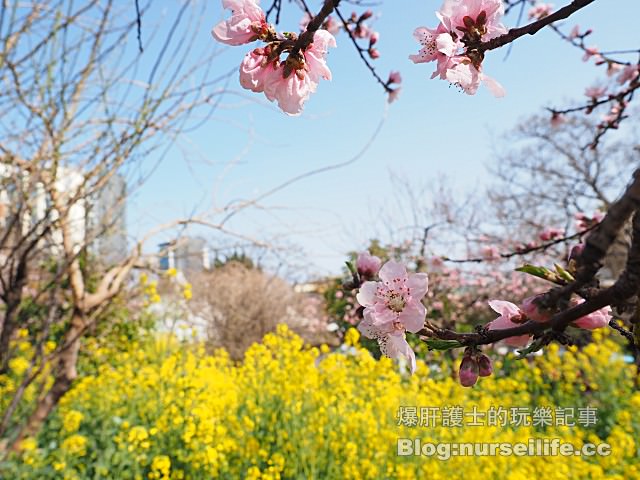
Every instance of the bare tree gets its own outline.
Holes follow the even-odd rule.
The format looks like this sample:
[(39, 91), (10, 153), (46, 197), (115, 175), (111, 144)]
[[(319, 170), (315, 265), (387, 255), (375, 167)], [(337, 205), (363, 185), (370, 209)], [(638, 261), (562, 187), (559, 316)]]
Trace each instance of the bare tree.
[(266, 333), (273, 331), (278, 323), (288, 323), (291, 317), (296, 318), (297, 296), (291, 286), (281, 279), (271, 275), (240, 261), (233, 260), (209, 272), (201, 273), (193, 278), (194, 292), (191, 308), (195, 315), (202, 318), (206, 325), (207, 342), (211, 348), (225, 348), (234, 359), (241, 359), (246, 349), (254, 342), (259, 342)]
[[(568, 232), (572, 230), (576, 214), (583, 212), (590, 216), (595, 210), (606, 212), (618, 194), (620, 180), (630, 176), (635, 166), (633, 157), (635, 145), (627, 140), (618, 140), (611, 136), (594, 148), (584, 148), (597, 132), (597, 124), (588, 118), (575, 118), (558, 125), (552, 125), (547, 117), (533, 117), (521, 123), (506, 139), (507, 149), (499, 154), (492, 170), (498, 181), (490, 187), (489, 195), (496, 218), (503, 232), (519, 232), (524, 235), (523, 240), (535, 238), (548, 227), (558, 227)], [(620, 232), (605, 261), (605, 275), (611, 278), (617, 278), (624, 267), (630, 242), (631, 227), (630, 220), (625, 228)]]
[[(0, 189), (0, 299), (3, 305), (0, 320), (0, 373), (5, 372), (14, 353), (10, 346), (19, 329), (27, 329), (35, 351), (29, 367), (7, 407), (0, 414), (0, 435), (6, 448), (18, 449), (22, 439), (34, 435), (77, 376), (77, 364), (83, 337), (94, 324), (104, 320), (110, 304), (126, 286), (131, 270), (142, 263), (142, 245), (151, 235), (137, 243), (118, 263), (93, 262), (95, 241), (114, 225), (110, 221), (98, 222), (98, 228), (90, 228), (87, 218), (99, 198), (118, 176), (132, 172), (138, 159), (158, 155), (184, 130), (209, 115), (224, 76), (212, 71), (214, 52), (194, 60), (193, 44), (197, 24), (203, 17), (197, 2), (182, 2), (165, 21), (144, 31), (151, 39), (143, 53), (136, 34), (139, 19), (133, 4), (104, 0), (59, 0), (51, 2), (0, 2)], [(42, 383), (42, 390), (24, 418), (15, 414), (27, 388), (47, 370), (53, 379), (50, 385)], [(63, 336), (53, 353), (42, 349), (54, 326)], [(114, 210), (127, 200), (123, 192), (112, 197)], [(34, 318), (27, 307), (36, 304), (47, 314)], [(139, 5), (143, 19), (152, 2)]]

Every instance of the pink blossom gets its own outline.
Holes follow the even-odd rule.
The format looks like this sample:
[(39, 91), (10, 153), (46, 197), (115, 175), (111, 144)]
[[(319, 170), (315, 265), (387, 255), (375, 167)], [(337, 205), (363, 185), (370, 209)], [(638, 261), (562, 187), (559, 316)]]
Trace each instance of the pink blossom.
[(606, 88), (604, 87), (590, 87), (585, 90), (585, 95), (595, 101), (596, 100), (606, 94)]
[(575, 215), (576, 221), (576, 228), (581, 231), (586, 229), (593, 225), (593, 224), (598, 223), (604, 218), (604, 214), (599, 211), (595, 211), (593, 215), (590, 217), (585, 214), (581, 212), (577, 212)]
[(428, 289), (428, 279), (426, 273), (420, 273), (408, 275), (405, 266), (394, 261), (390, 261), (384, 264), (379, 272), (380, 282), (368, 281), (362, 285), (356, 299), (365, 309), (364, 313), (369, 315), (374, 326), (383, 326), (386, 331), (392, 327), (396, 329), (406, 329), (414, 334), (423, 328), (426, 310), (421, 301)]
[(500, 258), (500, 255), (498, 249), (494, 246), (484, 246), (482, 249), (482, 255), (485, 260), (495, 260)]
[(529, 19), (541, 19), (551, 14), (553, 8), (553, 4), (537, 4), (529, 10), (528, 15)]
[(369, 45), (371, 46), (378, 42), (380, 35), (378, 32), (375, 31), (371, 33), (369, 37)]
[(286, 113), (290, 115), (299, 115), (302, 111), (304, 104), (311, 94), (316, 91), (320, 78), (331, 80), (331, 72), (327, 66), (325, 58), (328, 47), (336, 47), (335, 37), (325, 30), (317, 30), (314, 35), (313, 43), (303, 52), (304, 63), (293, 70), (288, 77), (284, 78), (284, 68), (282, 62), (277, 66), (273, 63), (266, 64), (265, 60), (260, 61), (259, 55), (254, 51), (254, 57), (246, 56), (240, 69), (241, 83), (244, 87), (257, 92), (264, 91), (265, 96), (271, 101), (277, 101), (279, 107)]
[(613, 127), (617, 126), (618, 121), (619, 122), (622, 109), (621, 105), (613, 105), (610, 109), (609, 113), (603, 116), (602, 119), (604, 124)]
[(623, 68), (624, 67), (620, 64), (615, 62), (607, 62), (607, 76), (611, 77), (622, 70)]
[(504, 88), (494, 79), (484, 74), (479, 70), (469, 61), (464, 61), (451, 68), (446, 71), (446, 79), (453, 84), (460, 87), (466, 94), (473, 95), (476, 93), (480, 83), (483, 83), (496, 98), (505, 97), (506, 92)]
[[(340, 25), (332, 16), (328, 16), (321, 27), (321, 28), (326, 30), (333, 35), (336, 35), (340, 30)], [(305, 31), (308, 25), (312, 18), (308, 13), (304, 13), (299, 25), (301, 31)]]
[(563, 230), (555, 228), (548, 228), (541, 232), (539, 236), (542, 241), (547, 241), (560, 237), (564, 234)]
[(397, 84), (401, 84), (402, 80), (400, 72), (396, 71), (391, 71), (388, 79), (387, 84), (393, 84), (393, 83)]
[(601, 57), (600, 56), (598, 47), (593, 46), (595, 47), (589, 47), (585, 48), (585, 52), (583, 57), (582, 59), (583, 61), (587, 61), (593, 56)]
[(273, 64), (268, 64), (268, 47), (266, 48), (258, 48), (246, 54), (240, 66), (240, 83), (243, 88), (256, 92), (263, 92), (265, 80), (268, 76), (272, 75), (275, 70)]
[(434, 256), (429, 259), (432, 266), (432, 267), (436, 268), (441, 267), (444, 265), (444, 261), (443, 261), (442, 257), (436, 256)]
[[(486, 325), (489, 330), (501, 330), (516, 327), (522, 319), (522, 313), (516, 305), (508, 301), (492, 300), (489, 303), (490, 307), (496, 312), (500, 314), (498, 318)], [(524, 335), (509, 337), (504, 340), (505, 344), (515, 347), (522, 347), (527, 345), (530, 339), (530, 335)]]
[(365, 310), (364, 318), (358, 326), (358, 329), (365, 337), (377, 340), (382, 354), (390, 358), (396, 359), (403, 358), (406, 360), (410, 368), (412, 375), (416, 369), (416, 361), (415, 354), (406, 340), (405, 332), (403, 328), (393, 323), (383, 323), (381, 324), (376, 321), (372, 312)]
[(536, 303), (542, 296), (540, 295), (535, 295), (524, 299), (521, 306), (521, 311), (525, 314), (527, 318), (536, 322), (543, 323), (548, 322), (552, 316), (552, 312), (541, 307)]
[(377, 274), (380, 269), (382, 261), (379, 257), (371, 255), (367, 252), (363, 252), (358, 255), (356, 262), (356, 268), (359, 274), (364, 278), (373, 278)]
[(570, 32), (568, 36), (568, 38), (572, 40), (580, 36), (580, 29), (579, 25), (575, 25)]
[(620, 84), (624, 84), (624, 83), (632, 81), (636, 79), (640, 73), (639, 70), (640, 67), (637, 65), (629, 65), (624, 68), (619, 76), (618, 75), (617, 82)]
[(300, 20), (299, 27), (301, 31), (305, 31), (312, 18), (312, 17), (309, 13), (305, 12), (303, 15), (302, 19)]
[(364, 23), (361, 22), (357, 24), (355, 28), (352, 32), (355, 37), (358, 38), (364, 39), (369, 37), (372, 33), (372, 31), (369, 27), (369, 26)]
[[(607, 326), (612, 318), (612, 311), (610, 306), (606, 306), (578, 319), (573, 322), (573, 325), (581, 328), (591, 330)], [(584, 299), (572, 299), (571, 302), (572, 306), (578, 305), (584, 303)]]
[(369, 48), (368, 52), (370, 57), (370, 58), (375, 59), (379, 58), (380, 56), (378, 49), (374, 48)]
[(460, 32), (475, 41), (479, 40), (486, 41), (508, 32), (506, 27), (500, 23), (501, 19), (504, 14), (504, 6), (502, 0), (446, 0), (437, 14), (444, 26), (450, 31), (460, 34)]
[(231, 17), (227, 20), (222, 21), (213, 28), (212, 34), (215, 39), (226, 44), (236, 46), (252, 42), (268, 31), (268, 27), (265, 15), (259, 5), (259, 0), (222, 0), (223, 9), (230, 9), (232, 13)]
[(439, 77), (459, 87), (466, 93), (472, 95), (476, 93), (480, 83), (484, 83), (497, 98), (505, 95), (505, 90), (497, 81), (483, 74), (480, 60), (473, 61), (469, 56), (460, 54), (465, 46), (481, 41), (485, 41), (507, 32), (500, 20), (505, 11), (501, 0), (446, 0), (437, 15), (441, 23), (434, 29), (419, 26), (414, 32), (414, 37), (422, 46), (418, 54), (408, 57), (415, 63), (437, 62), (436, 69), (431, 78)]
[(335, 35), (340, 31), (341, 25), (338, 21), (337, 21), (331, 16), (329, 16), (325, 21), (323, 28), (333, 35)]
[[(461, 44), (455, 41), (445, 26), (441, 24), (436, 29), (432, 29), (425, 27), (418, 27), (414, 32), (414, 37), (422, 46), (418, 54), (408, 56), (415, 63), (425, 63), (437, 60), (439, 62), (445, 62), (456, 53)], [(432, 79), (437, 75), (435, 73)]]

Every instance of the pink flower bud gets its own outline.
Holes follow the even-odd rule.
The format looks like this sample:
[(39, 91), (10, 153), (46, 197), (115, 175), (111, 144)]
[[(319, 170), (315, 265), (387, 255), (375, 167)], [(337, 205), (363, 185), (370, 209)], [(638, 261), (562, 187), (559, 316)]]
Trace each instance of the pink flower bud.
[(474, 385), (477, 381), (479, 374), (479, 368), (478, 361), (474, 357), (465, 355), (462, 360), (459, 370), (459, 380), (461, 385), (465, 387), (470, 387)]
[[(612, 318), (612, 311), (610, 306), (606, 306), (578, 319), (573, 322), (573, 325), (580, 328), (591, 330), (607, 326)], [(571, 305), (579, 305), (585, 301), (582, 299), (571, 299)]]
[(361, 15), (360, 20), (361, 21), (371, 18), (373, 15), (373, 11), (369, 9), (370, 10), (367, 10)]
[(380, 55), (379, 51), (375, 48), (370, 48), (368, 51), (369, 55), (372, 59), (376, 59), (380, 57)]
[(584, 250), (585, 246), (585, 244), (581, 243), (572, 247), (569, 256), (569, 260), (575, 260), (581, 255)]
[(369, 45), (370, 47), (374, 45), (379, 39), (379, 33), (374, 31), (375, 32), (372, 32), (369, 38)]
[(478, 358), (479, 376), (484, 377), (490, 376), (492, 374), (493, 370), (491, 359), (485, 354), (481, 354)]
[(534, 322), (544, 323), (550, 320), (553, 313), (549, 311), (542, 308), (537, 304), (537, 300), (541, 298), (541, 294), (524, 299), (520, 308), (523, 313), (531, 320), (536, 321)]
[(364, 253), (360, 253), (356, 261), (356, 267), (358, 272), (361, 277), (366, 278), (373, 278), (377, 274), (380, 269), (382, 262), (380, 258), (371, 255), (367, 252), (362, 252)]
[(540, 233), (539, 238), (543, 241), (547, 241), (552, 240), (556, 238), (560, 237), (565, 233), (561, 230), (556, 228), (547, 228), (547, 229)]

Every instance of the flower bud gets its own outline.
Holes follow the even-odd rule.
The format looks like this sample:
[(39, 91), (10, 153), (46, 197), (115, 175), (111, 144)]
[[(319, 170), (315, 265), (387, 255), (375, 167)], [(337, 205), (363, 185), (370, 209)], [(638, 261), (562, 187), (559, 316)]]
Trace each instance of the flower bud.
[(479, 376), (484, 377), (490, 376), (492, 374), (493, 370), (491, 359), (485, 354), (481, 354), (478, 358), (478, 366)]
[(380, 258), (371, 255), (367, 252), (359, 253), (356, 263), (356, 268), (360, 276), (365, 279), (370, 279), (374, 277), (378, 272), (381, 266), (382, 262)]
[(549, 321), (553, 313), (543, 308), (538, 305), (537, 300), (541, 298), (541, 294), (524, 299), (520, 308), (523, 313), (531, 320), (536, 322), (543, 323)]
[(585, 247), (585, 244), (581, 243), (572, 247), (569, 256), (569, 260), (576, 260), (582, 253)]
[(360, 21), (363, 21), (372, 17), (373, 15), (373, 11), (371, 10), (366, 10), (360, 17)]
[(479, 367), (477, 359), (474, 357), (465, 355), (462, 360), (459, 370), (459, 380), (461, 385), (465, 387), (469, 387), (474, 385), (477, 381), (479, 374)]

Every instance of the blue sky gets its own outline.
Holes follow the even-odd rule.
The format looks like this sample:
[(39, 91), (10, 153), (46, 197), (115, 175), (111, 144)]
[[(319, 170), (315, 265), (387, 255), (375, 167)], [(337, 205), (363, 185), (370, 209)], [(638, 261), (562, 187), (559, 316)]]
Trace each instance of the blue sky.
[[(215, 116), (196, 131), (181, 139), (129, 205), (128, 219), (132, 235), (156, 224), (233, 201), (254, 197), (301, 173), (353, 158), (371, 138), (386, 111), (385, 123), (367, 153), (349, 166), (305, 179), (264, 200), (265, 210), (243, 211), (228, 225), (237, 231), (263, 239), (274, 239), (304, 248), (307, 273), (338, 273), (346, 251), (363, 247), (379, 227), (374, 212), (390, 202), (393, 192), (389, 179), (390, 171), (428, 185), (443, 173), (451, 179), (461, 195), (490, 181), (486, 168), (492, 161), (492, 149), (500, 143), (500, 137), (528, 115), (541, 112), (544, 106), (565, 106), (571, 98), (582, 98), (584, 89), (603, 77), (604, 69), (582, 61), (580, 51), (559, 40), (551, 30), (518, 40), (505, 61), (506, 48), (487, 54), (484, 70), (507, 89), (507, 97), (497, 100), (482, 88), (476, 96), (466, 96), (443, 81), (430, 79), (432, 64), (413, 65), (407, 57), (419, 49), (411, 34), (416, 26), (436, 26), (435, 10), (441, 5), (439, 0), (388, 1), (374, 9), (380, 13), (373, 26), (380, 33), (379, 48), (382, 55), (374, 64), (385, 79), (390, 70), (399, 70), (403, 78), (401, 98), (387, 109), (384, 95), (344, 34), (337, 36), (338, 47), (330, 52), (328, 62), (333, 74), (332, 82), (322, 82), (300, 117), (287, 117), (261, 95), (241, 90), (235, 74)], [(636, 0), (597, 0), (564, 23), (569, 28), (576, 24), (594, 29), (591, 42), (604, 50), (638, 47), (640, 32), (636, 24), (640, 14), (640, 3)], [(223, 17), (220, 1), (211, 0), (208, 17), (197, 37), (197, 48), (218, 48), (208, 30)], [(236, 66), (251, 46), (224, 48), (212, 70), (218, 74)], [(280, 30), (296, 30), (300, 16), (294, 5), (284, 2), (287, 11), (281, 20)], [(514, 26), (514, 16), (505, 18), (506, 26)], [(224, 166), (233, 160), (236, 165), (227, 172)], [(205, 236), (212, 236), (205, 230), (194, 230)], [(309, 2), (317, 10), (321, 2)], [(350, 13), (350, 5), (344, 4), (343, 10)], [(556, 8), (570, 2), (556, 2)]]

